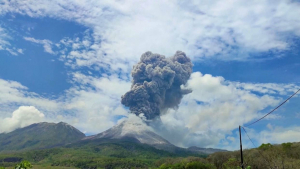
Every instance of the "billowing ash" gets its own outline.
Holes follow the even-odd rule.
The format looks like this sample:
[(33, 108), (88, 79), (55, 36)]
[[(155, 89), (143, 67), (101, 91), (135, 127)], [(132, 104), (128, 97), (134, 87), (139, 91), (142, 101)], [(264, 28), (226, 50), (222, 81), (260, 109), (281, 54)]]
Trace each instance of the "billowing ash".
[(143, 113), (145, 117), (149, 120), (155, 119), (156, 117), (160, 116), (161, 113), (169, 108), (177, 108), (183, 96), (191, 92), (191, 90), (185, 89), (181, 89), (180, 85), (185, 85), (191, 74), (193, 65), (191, 61), (184, 52), (177, 51), (175, 55), (171, 57), (167, 58), (165, 56), (148, 52), (144, 53), (141, 57), (139, 63), (133, 67), (132, 74), (133, 80), (131, 88), (132, 89), (122, 96), (122, 104), (130, 108), (131, 112), (139, 115)]

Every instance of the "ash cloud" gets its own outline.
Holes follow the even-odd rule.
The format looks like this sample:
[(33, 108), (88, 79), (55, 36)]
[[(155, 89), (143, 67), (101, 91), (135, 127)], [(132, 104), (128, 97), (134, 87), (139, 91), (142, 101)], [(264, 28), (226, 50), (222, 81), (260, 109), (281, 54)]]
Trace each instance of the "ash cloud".
[(142, 55), (138, 64), (133, 67), (132, 74), (133, 79), (132, 83), (131, 90), (124, 94), (121, 99), (121, 103), (126, 106), (130, 108), (131, 113), (138, 115), (143, 114), (149, 120), (155, 119), (155, 118), (160, 116), (161, 112), (163, 112), (169, 108), (177, 108), (183, 96), (193, 91), (186, 89), (181, 89), (180, 85), (185, 85), (191, 74), (193, 65), (189, 57), (187, 57), (185, 53), (178, 50), (175, 55), (171, 57), (166, 58), (165, 56), (158, 54), (154, 54), (150, 52), (147, 52)]

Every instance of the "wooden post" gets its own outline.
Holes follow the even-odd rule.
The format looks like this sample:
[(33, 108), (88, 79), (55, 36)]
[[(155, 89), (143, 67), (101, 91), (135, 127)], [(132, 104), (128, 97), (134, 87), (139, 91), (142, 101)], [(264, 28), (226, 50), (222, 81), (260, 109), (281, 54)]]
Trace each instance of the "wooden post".
[(240, 148), (241, 162), (241, 168), (244, 169), (243, 157), (242, 146), (241, 132), (241, 126), (239, 126), (239, 130), (240, 142)]

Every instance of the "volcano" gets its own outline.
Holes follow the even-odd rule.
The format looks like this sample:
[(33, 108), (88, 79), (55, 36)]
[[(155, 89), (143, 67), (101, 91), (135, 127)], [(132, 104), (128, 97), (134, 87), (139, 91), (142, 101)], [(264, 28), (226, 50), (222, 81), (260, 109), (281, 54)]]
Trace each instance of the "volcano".
[(154, 132), (153, 129), (142, 122), (132, 121), (127, 120), (122, 122), (103, 132), (96, 135), (86, 137), (84, 140), (89, 140), (105, 138), (106, 139), (118, 139), (137, 142), (144, 144), (150, 145), (158, 149), (165, 150), (173, 152), (177, 149), (182, 149), (180, 148), (175, 146), (165, 139)]
[(131, 118), (119, 123), (111, 128), (101, 133), (94, 135), (86, 137), (82, 140), (84, 140), (88, 141), (89, 140), (106, 139), (140, 143), (149, 145), (157, 149), (166, 151), (177, 154), (210, 154), (216, 152), (223, 151), (227, 151), (225, 150), (209, 148), (201, 148), (193, 146), (193, 147), (188, 148), (184, 148), (178, 147), (172, 144), (161, 136), (155, 133), (154, 130), (140, 119), (134, 119), (134, 120)]

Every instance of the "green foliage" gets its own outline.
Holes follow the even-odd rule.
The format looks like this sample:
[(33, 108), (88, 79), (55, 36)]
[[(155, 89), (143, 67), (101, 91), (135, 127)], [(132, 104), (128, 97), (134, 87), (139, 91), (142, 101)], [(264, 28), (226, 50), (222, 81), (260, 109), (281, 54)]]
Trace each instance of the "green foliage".
[[(60, 169), (69, 167), (72, 168), (83, 168), (88, 169), (105, 168), (109, 169), (118, 168), (141, 168), (177, 169), (191, 169), (195, 168), (210, 169), (240, 169), (240, 151), (226, 152), (221, 152), (215, 153), (206, 158), (196, 157), (187, 157), (185, 153), (181, 154), (170, 153), (165, 151), (159, 150), (147, 145), (123, 141), (115, 141), (102, 139), (91, 142), (81, 142), (77, 144), (72, 144), (65, 147), (30, 151), (5, 154), (0, 154), (0, 166), (11, 168), (22, 160), (28, 160), (32, 162), (37, 169), (42, 168), (55, 168)], [(258, 148), (243, 151), (246, 169), (275, 168), (299, 168), (300, 164), (300, 143), (284, 143), (280, 145), (276, 145), (264, 144)]]
[(1, 167), (0, 165), (0, 169), (5, 169), (5, 167)]
[[(228, 161), (223, 164), (223, 169), (241, 169), (240, 164), (241, 166), (240, 162), (241, 161), (239, 161), (235, 158), (229, 158)], [(251, 169), (251, 168), (250, 166), (246, 166), (246, 169)]]
[[(245, 165), (249, 168), (258, 169), (263, 168), (261, 169), (274, 168), (281, 168), (290, 169), (299, 168), (300, 164), (300, 143), (284, 143), (280, 145), (263, 144), (258, 148), (243, 151)], [(241, 164), (235, 163), (240, 161), (240, 151), (235, 151), (233, 152), (222, 152), (216, 153), (211, 155), (207, 158), (210, 163), (214, 164), (217, 168), (224, 169), (225, 167), (229, 167), (229, 169), (235, 169)]]
[(27, 169), (32, 168), (32, 166), (30, 162), (28, 161), (22, 161), (21, 163), (16, 165), (15, 168), (16, 169)]
[(287, 143), (283, 143), (281, 144), (283, 148), (283, 149), (287, 151), (291, 149), (292, 145), (293, 144), (289, 142)]
[(158, 168), (161, 169), (214, 169), (215, 167), (211, 164), (206, 164), (199, 162), (190, 162), (188, 163), (184, 163), (168, 164), (163, 164)]
[(223, 168), (226, 169), (239, 169), (240, 168), (239, 165), (240, 167), (240, 162), (236, 160), (238, 159), (235, 158), (229, 158), (231, 159), (227, 159), (229, 160), (223, 164)]
[[(47, 166), (58, 167), (95, 168), (142, 168), (159, 167), (162, 163), (157, 166), (156, 162), (163, 159), (167, 157), (177, 158), (178, 157), (186, 157), (189, 155), (195, 155), (191, 153), (177, 151), (176, 153), (171, 153), (166, 151), (160, 150), (148, 145), (120, 140), (100, 139), (92, 141), (84, 141), (69, 145), (64, 147), (58, 148), (35, 150), (28, 151), (22, 152), (18, 152), (7, 154), (0, 154), (0, 165), (5, 164), (4, 166), (14, 166), (18, 160), (26, 159), (32, 162), (36, 166), (46, 165)], [(7, 161), (6, 158), (16, 159), (12, 162), (7, 162), (1, 163), (1, 161)]]
[(188, 158), (180, 159), (169, 159), (162, 164), (160, 165), (159, 169), (216, 169), (216, 167), (208, 162), (207, 160), (201, 158), (189, 157)]
[(199, 162), (189, 162), (191, 163), (187, 163), (185, 167), (185, 169), (211, 169), (216, 168), (211, 164), (206, 164)]
[(185, 165), (181, 163), (176, 163), (178, 164), (163, 164), (158, 168), (161, 169), (184, 169), (185, 167)]
[(262, 150), (267, 150), (273, 147), (272, 144), (269, 143), (265, 144), (264, 143), (258, 148)]

